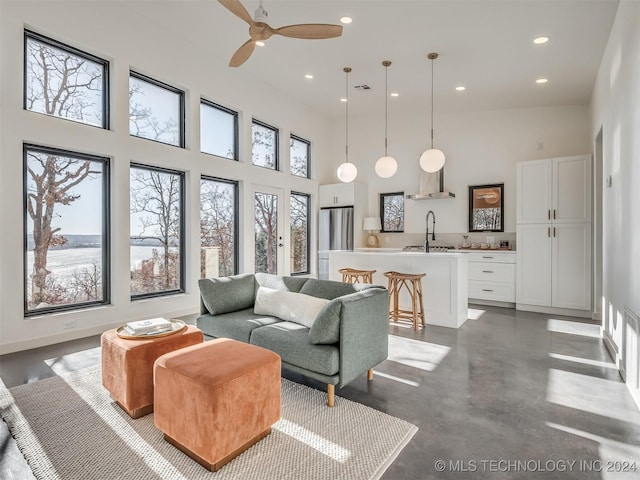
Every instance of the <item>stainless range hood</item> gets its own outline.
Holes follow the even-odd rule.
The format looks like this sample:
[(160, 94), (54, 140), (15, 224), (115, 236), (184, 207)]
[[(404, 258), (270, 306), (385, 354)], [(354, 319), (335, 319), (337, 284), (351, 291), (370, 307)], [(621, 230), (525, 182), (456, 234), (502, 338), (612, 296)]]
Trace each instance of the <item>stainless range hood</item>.
[(444, 167), (437, 172), (433, 173), (424, 172), (421, 169), (420, 189), (419, 193), (406, 195), (406, 199), (421, 200), (451, 198), (455, 198), (455, 194), (444, 189)]

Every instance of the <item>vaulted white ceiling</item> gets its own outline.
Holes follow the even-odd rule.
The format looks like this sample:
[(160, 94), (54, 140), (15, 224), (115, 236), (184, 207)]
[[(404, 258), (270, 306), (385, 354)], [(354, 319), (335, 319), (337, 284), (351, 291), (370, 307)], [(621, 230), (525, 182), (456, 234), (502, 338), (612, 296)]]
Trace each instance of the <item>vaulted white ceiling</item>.
[[(274, 36), (239, 69), (283, 91), (326, 115), (334, 117), (343, 115), (345, 105), (338, 100), (345, 95), (345, 66), (350, 66), (350, 116), (382, 114), (384, 110), (384, 59), (393, 61), (389, 69), (389, 91), (397, 91), (401, 96), (389, 99), (389, 116), (427, 112), (430, 105), (431, 65), (427, 57), (428, 52), (438, 52), (441, 57), (434, 62), (435, 111), (442, 112), (588, 104), (599, 65), (617, 8), (618, 0), (441, 0), (264, 0), (264, 7), (269, 13), (269, 23), (273, 27), (299, 23), (339, 23), (340, 16), (349, 15), (354, 22), (345, 26), (342, 37), (325, 40), (301, 40)], [(215, 0), (170, 0), (161, 2), (129, 1), (123, 2), (171, 33), (206, 48), (211, 57), (202, 60), (225, 70), (234, 51), (248, 39), (248, 25), (233, 15)], [(541, 34), (551, 38), (546, 45), (533, 45), (533, 39)], [(243, 4), (252, 15), (258, 0), (244, 0)], [(352, 88), (362, 83), (372, 87), (367, 93)], [(542, 76), (549, 79), (546, 85), (538, 85), (534, 81)], [(467, 88), (463, 93), (454, 90), (459, 84)], [(304, 79), (307, 72), (315, 75), (312, 80)]]

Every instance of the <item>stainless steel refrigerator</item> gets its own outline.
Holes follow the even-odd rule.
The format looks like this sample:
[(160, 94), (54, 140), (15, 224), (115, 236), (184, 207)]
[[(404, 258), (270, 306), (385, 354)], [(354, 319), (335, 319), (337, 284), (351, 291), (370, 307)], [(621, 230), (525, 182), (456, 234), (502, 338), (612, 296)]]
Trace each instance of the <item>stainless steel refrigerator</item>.
[(353, 250), (354, 240), (354, 211), (353, 207), (332, 207), (330, 208), (321, 208), (319, 218), (319, 233), (318, 254), (319, 258), (318, 271), (318, 275), (320, 279), (328, 279), (329, 274), (328, 269), (329, 257), (328, 250)]

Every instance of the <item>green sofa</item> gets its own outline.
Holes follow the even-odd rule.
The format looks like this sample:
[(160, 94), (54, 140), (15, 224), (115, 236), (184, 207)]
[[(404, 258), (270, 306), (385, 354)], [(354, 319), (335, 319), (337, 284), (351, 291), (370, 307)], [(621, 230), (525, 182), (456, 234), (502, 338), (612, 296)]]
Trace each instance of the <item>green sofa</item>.
[[(310, 278), (283, 276), (258, 273), (199, 280), (201, 307), (201, 314), (197, 319), (197, 325), (202, 331), (206, 339), (225, 337), (264, 347), (280, 355), (283, 368), (299, 373), (327, 384), (328, 406), (334, 406), (334, 385), (342, 387), (367, 371), (369, 381), (373, 376), (373, 368), (388, 357), (388, 290), (382, 286), (351, 284)], [(302, 310), (312, 311), (322, 305), (310, 328), (306, 326), (269, 315), (255, 313), (254, 308), (261, 310), (255, 303), (259, 292), (261, 301), (265, 292), (276, 295), (281, 304), (283, 296), (292, 299), (291, 304), (305, 305)], [(286, 309), (288, 305), (278, 305)]]

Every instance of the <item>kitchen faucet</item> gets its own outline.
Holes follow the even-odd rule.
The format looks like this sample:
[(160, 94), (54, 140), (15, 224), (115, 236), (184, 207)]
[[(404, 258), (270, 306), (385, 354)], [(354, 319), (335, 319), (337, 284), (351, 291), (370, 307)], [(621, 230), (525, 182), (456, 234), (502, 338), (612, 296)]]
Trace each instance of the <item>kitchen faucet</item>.
[(425, 253), (429, 253), (429, 226), (428, 222), (429, 220), (429, 216), (432, 216), (433, 222), (432, 241), (436, 241), (435, 232), (435, 216), (434, 212), (431, 210), (427, 213), (426, 218), (426, 228), (425, 249)]

